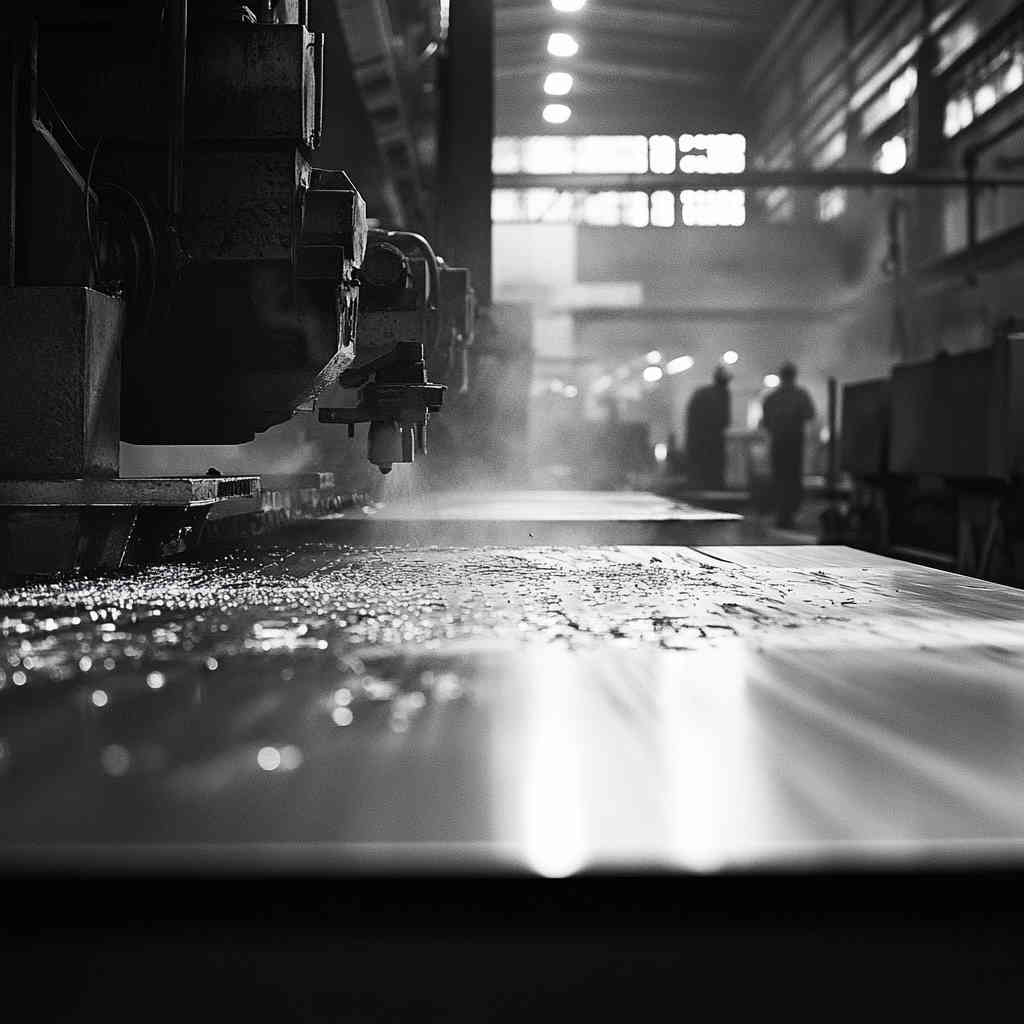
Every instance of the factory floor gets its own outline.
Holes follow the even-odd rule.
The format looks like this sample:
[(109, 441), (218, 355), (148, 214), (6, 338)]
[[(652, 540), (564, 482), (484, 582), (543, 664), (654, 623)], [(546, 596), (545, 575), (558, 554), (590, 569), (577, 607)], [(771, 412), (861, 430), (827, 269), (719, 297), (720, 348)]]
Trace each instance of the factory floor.
[[(990, 880), (970, 897), (1008, 909), (1004, 875), (1014, 878), (1024, 852), (1024, 592), (845, 549), (799, 545), (577, 543), (451, 544), (356, 544), (337, 517), (311, 530), (193, 563), (155, 567), (117, 576), (8, 588), (0, 596), (0, 865), (10, 876), (43, 877), (47, 888), (71, 876), (320, 878), (294, 905), (360, 920), (443, 920), (470, 890), (446, 888), (441, 910), (422, 887), (400, 896), (350, 886), (352, 881), (540, 875), (598, 874), (776, 879), (752, 901), (689, 895), (720, 936), (725, 906), (746, 943), (780, 939), (757, 914), (795, 914), (786, 955), (814, 958), (812, 937), (833, 926), (799, 917), (824, 913), (829, 900), (784, 879), (851, 877), (862, 908), (928, 883), (943, 886), (944, 914), (961, 914), (948, 877)], [(665, 889), (608, 905), (603, 927), (639, 928), (639, 911), (666, 914)], [(989, 915), (977, 935), (964, 931), (961, 953), (1008, 972), (1017, 954), (994, 943)], [(536, 920), (499, 939), (544, 972)], [(532, 529), (582, 522), (563, 497), (553, 518), (534, 508)], [(575, 944), (580, 974), (608, 962), (612, 943), (584, 955)], [(224, 903), (188, 887), (180, 898), (199, 915)], [(649, 945), (669, 924), (661, 918), (640, 945), (656, 959), (681, 945)], [(893, 956), (891, 920), (870, 939)], [(702, 511), (675, 509), (679, 529), (692, 530)], [(856, 886), (865, 871), (880, 877), (870, 896)], [(938, 941), (919, 935), (918, 959)], [(463, 931), (456, 948), (474, 963)], [(105, 903), (96, 920), (118, 921)], [(712, 531), (735, 523), (712, 515)], [(306, 920), (305, 942), (318, 942)]]

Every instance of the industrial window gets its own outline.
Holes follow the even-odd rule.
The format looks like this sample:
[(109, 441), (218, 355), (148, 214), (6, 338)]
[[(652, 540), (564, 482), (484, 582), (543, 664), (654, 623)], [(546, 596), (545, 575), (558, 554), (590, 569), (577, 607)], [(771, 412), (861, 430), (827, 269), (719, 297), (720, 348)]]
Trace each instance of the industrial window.
[(951, 85), (950, 96), (946, 104), (944, 124), (944, 133), (947, 138), (953, 138), (1007, 97), (1021, 89), (1024, 84), (1024, 40), (1018, 39), (975, 63)]
[(684, 173), (740, 173), (746, 169), (746, 138), (739, 134), (683, 134), (679, 140), (680, 159), (678, 168)]
[(696, 227), (740, 227), (746, 223), (746, 204), (744, 190), (686, 190), (678, 195), (666, 189), (652, 193), (613, 191), (590, 192), (544, 189), (498, 190), (492, 191), (492, 220), (497, 223), (553, 223), (608, 227), (672, 227), (679, 224)]
[(698, 134), (639, 136), (570, 136), (496, 137), (493, 144), (492, 167), (495, 174), (648, 173), (671, 173), (677, 169), (685, 173), (741, 173), (746, 167), (746, 137), (735, 133), (703, 133)]
[(745, 192), (741, 190), (686, 190), (681, 193), (682, 216), (683, 224), (689, 226), (726, 226), (739, 227), (744, 225), (746, 219)]
[(833, 222), (843, 216), (847, 210), (848, 202), (847, 190), (843, 188), (833, 188), (820, 193), (818, 200), (818, 219), (823, 223)]
[(764, 219), (770, 223), (785, 223), (793, 220), (796, 212), (795, 198), (793, 190), (783, 187), (763, 190), (759, 193)]
[[(746, 169), (746, 137), (736, 133), (698, 133), (675, 136), (567, 136), (497, 137), (494, 141), (492, 162), (494, 174), (671, 174), (677, 171), (690, 174), (739, 173)], [(737, 227), (746, 223), (746, 199), (743, 190), (687, 190), (678, 194), (666, 188), (649, 193), (619, 189), (598, 191), (528, 188), (524, 189), (496, 189), (492, 195), (492, 219), (498, 223), (569, 223), (598, 226), (660, 227), (687, 226)]]
[(676, 142), (672, 136), (660, 135), (651, 137), (649, 141), (650, 171), (654, 173), (673, 173), (675, 169), (677, 156), (676, 151)]
[(516, 138), (507, 136), (494, 138), (492, 164), (494, 173), (559, 174), (584, 173), (646, 173), (649, 168), (649, 139), (645, 136), (540, 136)]
[(948, 26), (937, 38), (938, 48), (938, 57), (935, 70), (939, 73), (944, 72), (959, 58), (969, 51), (985, 34), (1014, 9), (1019, 0), (974, 0), (969, 4), (963, 5), (955, 18), (947, 18)]
[(837, 164), (846, 156), (848, 143), (846, 130), (842, 130), (836, 133), (813, 154), (810, 159), (811, 165), (815, 170), (824, 170)]
[(917, 90), (918, 78), (916, 67), (911, 65), (894, 77), (880, 95), (866, 105), (861, 114), (861, 134), (865, 137), (871, 136), (882, 126), (904, 110)]
[(909, 154), (908, 137), (904, 134), (898, 134), (883, 142), (875, 154), (872, 161), (874, 169), (884, 174), (895, 174), (905, 169), (908, 162)]

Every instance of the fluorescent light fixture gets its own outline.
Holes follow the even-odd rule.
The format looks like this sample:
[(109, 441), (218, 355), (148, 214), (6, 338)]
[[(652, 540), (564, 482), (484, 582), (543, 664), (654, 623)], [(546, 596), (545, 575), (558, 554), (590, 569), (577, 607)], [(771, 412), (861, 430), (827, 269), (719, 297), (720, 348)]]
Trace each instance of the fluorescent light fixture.
[(575, 56), (579, 50), (579, 46), (575, 39), (570, 34), (557, 32), (550, 35), (547, 46), (548, 52), (553, 56), (566, 58)]
[(772, 389), (778, 388), (781, 382), (780, 377), (776, 374), (769, 374), (765, 376), (763, 381), (765, 388)]
[(586, 0), (551, 0), (552, 7), (557, 11), (561, 13), (575, 13), (580, 11), (586, 4)]
[(683, 356), (672, 360), (668, 363), (666, 368), (669, 375), (676, 375), (689, 371), (694, 365), (694, 359), (689, 356)]
[(731, 349), (723, 354), (722, 361), (726, 365), (735, 365), (739, 360), (739, 354)]
[(644, 381), (650, 384), (655, 384), (662, 380), (664, 374), (662, 370), (659, 366), (652, 365), (645, 368), (643, 372), (643, 377)]
[(570, 107), (564, 104), (549, 104), (544, 107), (542, 114), (544, 120), (548, 123), (558, 125), (566, 123), (571, 117), (572, 112)]
[(658, 365), (663, 361), (662, 353), (656, 349), (647, 353), (645, 357), (646, 361), (649, 365)]
[(565, 96), (569, 94), (573, 88), (574, 80), (571, 74), (564, 72), (552, 72), (546, 76), (544, 84), (544, 91), (547, 95), (554, 96)]

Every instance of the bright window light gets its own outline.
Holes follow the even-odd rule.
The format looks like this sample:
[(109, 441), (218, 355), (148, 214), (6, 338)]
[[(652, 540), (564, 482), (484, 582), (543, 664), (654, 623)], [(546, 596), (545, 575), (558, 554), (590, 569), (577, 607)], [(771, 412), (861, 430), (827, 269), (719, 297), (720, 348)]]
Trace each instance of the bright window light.
[(492, 190), (491, 211), (492, 221), (499, 223), (509, 223), (519, 221), (524, 217), (520, 200), (521, 194), (514, 190)]
[(765, 376), (763, 382), (766, 389), (773, 389), (778, 388), (781, 382), (780, 377), (776, 374), (769, 374)]
[(582, 208), (582, 223), (593, 226), (621, 226), (621, 209), (620, 194), (616, 192), (602, 192), (584, 196)]
[(646, 193), (624, 193), (621, 197), (621, 221), (624, 226), (642, 228), (650, 226), (650, 217), (648, 197)]
[(557, 11), (563, 13), (574, 13), (579, 11), (586, 5), (586, 0), (551, 0), (552, 7)]
[(725, 365), (735, 365), (739, 360), (739, 354), (731, 349), (723, 354), (722, 361)]
[(894, 174), (900, 172), (907, 166), (908, 158), (908, 148), (906, 138), (902, 135), (897, 135), (883, 143), (874, 160), (875, 169), (884, 174)]
[(679, 148), (681, 155), (678, 168), (684, 173), (738, 173), (746, 170), (746, 138), (741, 134), (702, 134), (682, 134), (679, 139)]
[(848, 202), (847, 191), (842, 188), (834, 188), (820, 193), (818, 200), (818, 217), (821, 222), (828, 223), (836, 220), (846, 213)]
[(647, 363), (650, 365), (658, 365), (664, 360), (661, 352), (657, 350), (652, 350), (646, 354), (645, 358)]
[(648, 144), (646, 136), (583, 136), (575, 139), (574, 173), (645, 173), (648, 169)]
[(551, 124), (565, 124), (571, 117), (571, 108), (564, 104), (547, 104), (543, 110), (543, 117), (545, 121)]
[(655, 384), (662, 380), (664, 374), (662, 370), (659, 366), (648, 366), (643, 372), (643, 377), (644, 381), (650, 384)]
[(650, 158), (650, 170), (655, 173), (664, 174), (670, 174), (675, 170), (677, 156), (676, 141), (672, 136), (662, 135), (657, 135), (650, 138), (649, 142)]
[(663, 442), (655, 444), (654, 451), (655, 460), (659, 463), (663, 463), (667, 461), (668, 455), (668, 447), (666, 443)]
[(744, 225), (746, 219), (745, 194), (743, 190), (686, 190), (681, 193), (683, 224), (689, 226), (701, 226), (708, 227), (727, 226), (740, 227)]
[(694, 365), (694, 359), (689, 356), (683, 356), (673, 359), (668, 363), (666, 368), (669, 375), (676, 375), (689, 371)]
[(574, 169), (575, 145), (573, 138), (562, 136), (534, 136), (523, 139), (522, 149), (522, 171), (529, 174), (539, 174), (550, 173), (555, 174), (572, 173)]
[(573, 88), (574, 80), (571, 74), (564, 72), (552, 72), (546, 76), (544, 84), (544, 91), (547, 95), (554, 96), (565, 96), (569, 94)]
[(574, 37), (566, 33), (552, 33), (549, 38), (547, 46), (547, 50), (552, 55), (558, 57), (566, 58), (575, 56), (579, 50), (579, 46)]
[(673, 227), (676, 222), (676, 206), (674, 193), (667, 191), (659, 191), (652, 194), (651, 199), (651, 224), (657, 227)]
[(571, 220), (572, 208), (572, 194), (551, 189), (527, 189), (523, 194), (525, 201), (525, 219), (530, 222), (553, 223), (567, 223)]

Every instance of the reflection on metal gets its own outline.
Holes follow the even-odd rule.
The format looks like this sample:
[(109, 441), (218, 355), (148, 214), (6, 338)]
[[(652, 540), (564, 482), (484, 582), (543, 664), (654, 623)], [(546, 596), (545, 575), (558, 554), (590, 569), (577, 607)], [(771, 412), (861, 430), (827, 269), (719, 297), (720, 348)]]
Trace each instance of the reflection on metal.
[(1024, 859), (1024, 803), (1020, 796), (1024, 709), (1024, 593), (840, 548), (339, 549), (336, 545), (298, 545), (218, 561), (0, 592), (0, 862), (151, 866), (180, 870), (225, 862), (272, 871), (509, 867), (552, 876), (605, 868), (708, 872), (729, 868), (1018, 864)]

